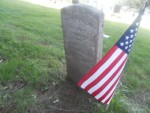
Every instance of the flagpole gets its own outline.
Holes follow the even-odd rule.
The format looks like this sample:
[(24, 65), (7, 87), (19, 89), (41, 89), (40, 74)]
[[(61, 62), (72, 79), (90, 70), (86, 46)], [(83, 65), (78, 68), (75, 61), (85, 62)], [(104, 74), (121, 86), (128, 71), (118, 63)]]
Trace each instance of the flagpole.
[(145, 0), (145, 1), (142, 8), (143, 10), (143, 8), (148, 6), (148, 0)]
[(145, 0), (139, 11), (139, 13), (146, 7), (148, 6), (148, 0)]

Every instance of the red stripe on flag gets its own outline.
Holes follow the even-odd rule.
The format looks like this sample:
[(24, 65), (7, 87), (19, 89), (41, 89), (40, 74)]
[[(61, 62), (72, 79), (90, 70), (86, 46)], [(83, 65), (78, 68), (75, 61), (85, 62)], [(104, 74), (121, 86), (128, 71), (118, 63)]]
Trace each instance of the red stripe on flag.
[[(106, 97), (111, 91), (117, 83), (121, 75), (121, 74), (119, 75), (118, 79), (114, 83), (109, 89), (101, 98), (99, 98), (99, 101), (102, 101), (104, 98), (106, 98)], [(124, 61), (123, 64), (125, 64), (127, 60), (127, 58)], [(121, 72), (122, 73), (122, 72)], [(114, 91), (113, 92), (114, 92)]]
[(105, 104), (109, 104), (109, 103), (112, 98), (114, 94), (114, 91), (109, 98), (103, 103)]
[(110, 63), (112, 64), (100, 75), (98, 75), (100, 76), (91, 83), (85, 87), (86, 92), (87, 91), (99, 82), (111, 71), (109, 70), (113, 70), (111, 69), (115, 66), (125, 53), (122, 51), (122, 53), (112, 62), (114, 63)]
[[(97, 90), (95, 92), (94, 91), (92, 95), (95, 96), (99, 94), (112, 80), (117, 74), (123, 66), (126, 61), (126, 59), (125, 59), (118, 69), (117, 69), (107, 81)], [(121, 56), (122, 56), (122, 55), (121, 54)], [(113, 68), (113, 67), (112, 66), (112, 68)]]
[(90, 70), (78, 83), (78, 86), (80, 86), (88, 79), (96, 72), (99, 68), (100, 67), (108, 60), (106, 59), (109, 59), (114, 52), (115, 51), (119, 48), (117, 46), (113, 46), (109, 51), (100, 61), (101, 62), (96, 63), (98, 64), (96, 65), (91, 69)]
[(112, 86), (110, 88), (103, 96), (98, 99), (98, 100), (102, 102), (103, 98), (104, 100), (106, 96), (107, 96), (117, 83), (120, 77), (121, 76), (119, 76)]

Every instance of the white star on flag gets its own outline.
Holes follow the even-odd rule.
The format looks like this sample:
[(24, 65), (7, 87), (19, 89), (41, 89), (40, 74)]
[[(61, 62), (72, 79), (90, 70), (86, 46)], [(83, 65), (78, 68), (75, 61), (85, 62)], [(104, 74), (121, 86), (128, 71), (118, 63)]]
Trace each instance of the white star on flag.
[(137, 22), (136, 25), (137, 26), (140, 24)]
[(130, 39), (129, 38), (129, 36), (126, 36), (126, 40)]
[(130, 43), (134, 42), (132, 41), (134, 40), (130, 40)]
[(128, 46), (125, 46), (125, 49), (128, 49)]
[(133, 33), (134, 31), (134, 29), (131, 29), (130, 32)]
[(122, 42), (121, 41), (120, 46), (124, 46), (124, 43)]
[(139, 28), (135, 28), (135, 31), (139, 30), (137, 29)]
[(131, 49), (129, 49), (128, 51), (129, 53)]
[(135, 36), (131, 35), (130, 34), (130, 38), (133, 38)]
[(126, 46), (129, 42), (127, 41), (125, 42)]

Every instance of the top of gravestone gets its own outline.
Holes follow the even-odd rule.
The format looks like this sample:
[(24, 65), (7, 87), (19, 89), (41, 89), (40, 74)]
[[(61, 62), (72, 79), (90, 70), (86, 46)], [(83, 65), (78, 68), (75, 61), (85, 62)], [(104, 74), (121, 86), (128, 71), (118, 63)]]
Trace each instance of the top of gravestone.
[(80, 13), (93, 13), (93, 16), (98, 15), (103, 15), (103, 12), (100, 10), (95, 8), (95, 7), (87, 5), (81, 4), (73, 4), (75, 5), (71, 5), (67, 7), (62, 8), (62, 10), (66, 10), (71, 11), (72, 10), (76, 11), (80, 11)]

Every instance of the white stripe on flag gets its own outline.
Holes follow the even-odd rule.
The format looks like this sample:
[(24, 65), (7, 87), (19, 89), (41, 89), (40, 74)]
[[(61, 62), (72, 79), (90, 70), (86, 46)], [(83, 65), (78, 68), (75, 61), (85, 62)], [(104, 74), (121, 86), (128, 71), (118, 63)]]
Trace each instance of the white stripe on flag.
[(92, 82), (102, 73), (103, 73), (104, 70), (108, 68), (111, 63), (119, 56), (122, 51), (119, 47), (112, 55), (100, 68), (88, 79), (81, 85), (81, 89), (82, 87), (83, 89)]
[[(91, 94), (103, 85), (112, 75), (120, 66), (127, 56), (126, 52), (124, 55), (119, 61), (112, 69), (101, 81), (90, 89), (87, 91)], [(103, 93), (102, 91), (101, 93)]]
[[(126, 63), (126, 61), (123, 66), (118, 73), (114, 78), (105, 88), (106, 89), (104, 89), (96, 96), (94, 97), (97, 99), (101, 98), (109, 89), (117, 79), (119, 77), (123, 70)], [(112, 91), (114, 91), (115, 88), (118, 83), (119, 79), (114, 87), (110, 92), (104, 99), (105, 102), (111, 95), (112, 93)]]
[(119, 79), (113, 88), (110, 92), (110, 93), (100, 102), (105, 103), (106, 100), (111, 96), (115, 89), (119, 81)]
[(108, 105), (112, 99), (114, 95), (114, 91), (113, 94), (109, 101), (106, 103)]

